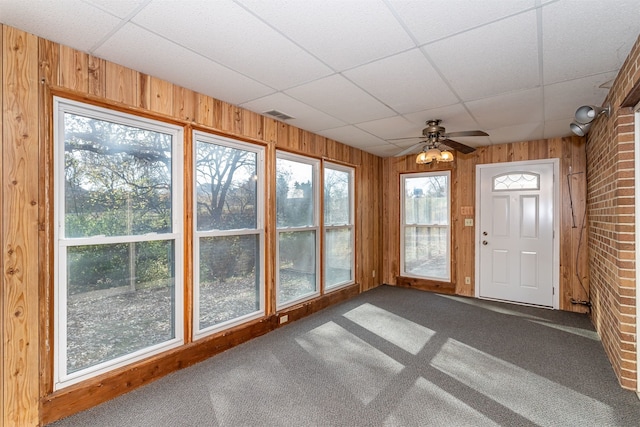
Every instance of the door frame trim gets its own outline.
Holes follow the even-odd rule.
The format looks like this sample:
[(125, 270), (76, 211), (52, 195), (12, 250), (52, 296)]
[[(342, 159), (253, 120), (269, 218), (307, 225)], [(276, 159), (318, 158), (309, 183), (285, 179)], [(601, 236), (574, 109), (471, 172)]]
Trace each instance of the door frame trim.
[[(475, 206), (475, 242), (474, 246), (475, 252), (474, 258), (475, 262), (475, 274), (476, 280), (474, 284), (474, 293), (476, 298), (481, 299), (491, 299), (489, 298), (480, 297), (480, 249), (479, 245), (481, 240), (479, 223), (480, 225), (481, 171), (485, 169), (496, 169), (514, 166), (521, 166), (525, 168), (530, 165), (551, 164), (553, 168), (553, 240), (552, 244), (553, 256), (552, 285), (554, 290), (552, 304), (552, 309), (559, 310), (560, 297), (560, 285), (559, 281), (560, 275), (560, 246), (559, 248), (560, 236), (559, 228), (560, 222), (560, 213), (559, 209), (560, 205), (559, 188), (560, 159), (556, 158), (548, 159), (482, 164), (476, 165), (476, 174), (475, 185), (476, 189)], [(516, 303), (522, 305), (527, 305), (529, 304)]]

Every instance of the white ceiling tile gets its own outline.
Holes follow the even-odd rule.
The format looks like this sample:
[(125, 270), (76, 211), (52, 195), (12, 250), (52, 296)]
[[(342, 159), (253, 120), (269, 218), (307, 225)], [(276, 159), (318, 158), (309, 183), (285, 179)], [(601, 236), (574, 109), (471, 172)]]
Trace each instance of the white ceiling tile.
[(396, 115), (393, 111), (340, 75), (334, 75), (285, 91), (287, 94), (306, 104), (314, 106), (327, 114), (349, 123), (358, 123)]
[[(182, 2), (153, 2), (136, 15), (133, 22), (149, 30), (258, 81), (278, 90), (284, 89), (331, 74), (332, 70), (231, 0), (217, 0), (214, 4), (207, 0), (191, 0), (187, 9)], [(285, 66), (291, 62), (296, 66)]]
[[(271, 93), (272, 89), (217, 64), (203, 57), (196, 55), (177, 45), (132, 24), (127, 24), (106, 41), (95, 53), (99, 56), (118, 64), (125, 64), (134, 69), (181, 85), (187, 88), (206, 94), (211, 94), (216, 98), (234, 104), (238, 104)], [(162, 51), (164, 55), (157, 55), (155, 51)], [(128, 40), (136, 40), (138, 43), (128, 43)], [(147, 49), (151, 45), (155, 49)]]
[(475, 101), (467, 102), (466, 106), (482, 128), (486, 130), (507, 127), (513, 125), (542, 122), (544, 118), (542, 113), (543, 97), (542, 88), (536, 88), (523, 91), (516, 92), (479, 100)]
[(543, 23), (544, 65), (544, 82), (548, 84), (619, 69), (640, 33), (640, 5), (637, 0), (590, 0), (586, 1), (567, 0), (545, 5), (542, 10)]
[(412, 135), (415, 131), (415, 125), (402, 116), (391, 117), (357, 124), (356, 126), (361, 129), (380, 138), (385, 140), (404, 137), (399, 135)]
[(239, 0), (242, 4), (304, 48), (338, 71), (343, 70), (397, 53), (415, 46), (412, 40), (382, 0), (307, 0), (303, 1), (287, 0)]
[(416, 133), (419, 137), (422, 133), (422, 129), (426, 126), (426, 120), (439, 119), (443, 122), (439, 125), (444, 126), (447, 132), (454, 132), (479, 129), (479, 125), (469, 113), (462, 103), (452, 105), (436, 109), (421, 111), (411, 114), (409, 114), (403, 116), (416, 125)]
[(570, 129), (570, 125), (574, 120), (573, 114), (572, 116), (560, 119), (554, 120), (549, 120), (545, 121), (545, 126), (544, 131), (543, 138), (551, 138), (568, 136), (573, 135), (572, 131)]
[(320, 130), (338, 127), (346, 125), (346, 123), (334, 117), (328, 115), (309, 106), (282, 93), (276, 93), (239, 105), (242, 107), (263, 115), (267, 111), (276, 110), (284, 113), (293, 117), (285, 122), (308, 131), (315, 132)]
[(561, 117), (571, 116), (577, 108), (583, 105), (596, 105), (600, 106), (608, 93), (608, 89), (599, 88), (599, 86), (615, 77), (616, 73), (606, 73), (544, 86), (544, 103), (545, 119), (551, 119)]
[(120, 18), (126, 18), (148, 1), (146, 0), (83, 0), (94, 6), (110, 13)]
[(445, 1), (437, 0), (389, 0), (389, 2), (410, 31), (420, 44), (426, 43), (441, 39), (514, 14), (535, 7), (535, 0), (486, 0), (480, 1), (458, 0), (449, 0)]
[(405, 113), (448, 105), (459, 101), (426, 59), (419, 49), (415, 49), (364, 65), (342, 73), (359, 86), (399, 113)]
[(472, 100), (520, 89), (534, 87), (540, 85), (536, 12), (527, 12), (506, 20), (501, 21), (422, 47), (449, 82), (454, 91), (464, 100)]
[(543, 138), (544, 130), (544, 123), (540, 121), (538, 122), (525, 123), (514, 125), (491, 129), (488, 131), (492, 144), (499, 144), (517, 142), (536, 140)]
[(349, 141), (349, 145), (359, 148), (365, 149), (370, 146), (393, 145), (354, 126), (345, 126), (337, 128), (324, 130), (317, 133), (339, 142), (345, 141)]
[[(74, 47), (82, 51), (88, 51), (97, 43), (119, 25), (121, 21), (117, 17), (96, 8), (80, 0), (66, 0), (62, 1), (38, 0), (27, 1), (21, 0), (0, 0), (0, 22), (5, 23), (20, 29), (48, 39), (55, 42)], [(67, 19), (72, 16), (72, 20)], [(64, 25), (59, 24), (64, 21)]]

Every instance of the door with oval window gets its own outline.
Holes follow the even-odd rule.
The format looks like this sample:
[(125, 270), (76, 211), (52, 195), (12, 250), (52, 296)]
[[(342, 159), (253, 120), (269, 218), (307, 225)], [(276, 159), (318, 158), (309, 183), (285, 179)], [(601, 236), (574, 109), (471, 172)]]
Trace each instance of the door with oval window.
[(554, 229), (556, 222), (554, 176), (558, 160), (547, 160), (491, 165), (479, 165), (477, 173), (479, 214), (478, 223), (478, 250), (477, 275), (479, 279), (476, 297), (557, 308), (558, 300), (555, 290), (558, 268), (557, 246), (554, 242)]

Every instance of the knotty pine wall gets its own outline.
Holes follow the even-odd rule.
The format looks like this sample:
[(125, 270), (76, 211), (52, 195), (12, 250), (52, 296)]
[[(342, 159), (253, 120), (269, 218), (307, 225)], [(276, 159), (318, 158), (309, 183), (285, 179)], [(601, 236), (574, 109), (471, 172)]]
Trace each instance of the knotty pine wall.
[[(467, 296), (475, 296), (475, 247), (476, 165), (517, 161), (560, 158), (560, 277), (560, 309), (586, 313), (587, 307), (572, 304), (571, 299), (588, 300), (588, 258), (586, 229), (583, 225), (586, 195), (586, 163), (584, 138), (568, 137), (488, 146), (467, 155), (456, 153), (455, 162), (425, 165), (415, 164), (415, 155), (398, 158), (384, 158), (383, 163), (384, 203), (383, 214), (383, 282), (388, 284), (435, 290)], [(400, 193), (399, 174), (434, 171), (450, 169), (452, 185), (452, 281), (448, 284), (399, 277), (400, 267)], [(474, 218), (474, 227), (464, 227), (464, 218)], [(570, 205), (569, 182), (573, 201), (573, 213)], [(471, 277), (471, 285), (464, 284), (464, 277)], [(579, 283), (578, 274), (586, 290)]]
[[(267, 183), (267, 211), (266, 241), (267, 317), (193, 343), (188, 340), (184, 346), (62, 390), (52, 392), (52, 322), (53, 270), (52, 149), (51, 100), (53, 95), (94, 103), (174, 123), (185, 127), (185, 172), (190, 175), (190, 130), (196, 128), (260, 144), (266, 147), (266, 170), (274, 177), (276, 148), (352, 166), (356, 169), (356, 284), (286, 310), (293, 320), (377, 286), (380, 282), (380, 273), (373, 277), (372, 271), (381, 272), (381, 193), (382, 159), (373, 155), (164, 81), (7, 26), (0, 26), (0, 42), (2, 46), (0, 81), (2, 153), (0, 171), (2, 195), (1, 238), (3, 255), (0, 259), (3, 275), (0, 290), (0, 314), (2, 321), (0, 376), (0, 426), (29, 426), (43, 424), (95, 405), (273, 329), (277, 327), (274, 292), (275, 245), (273, 224), (275, 189), (273, 183)], [(191, 195), (185, 193), (185, 259), (190, 266)], [(185, 308), (186, 337), (190, 337), (190, 305)], [(193, 273), (186, 267), (185, 284), (190, 282)], [(189, 285), (184, 300), (190, 301)]]

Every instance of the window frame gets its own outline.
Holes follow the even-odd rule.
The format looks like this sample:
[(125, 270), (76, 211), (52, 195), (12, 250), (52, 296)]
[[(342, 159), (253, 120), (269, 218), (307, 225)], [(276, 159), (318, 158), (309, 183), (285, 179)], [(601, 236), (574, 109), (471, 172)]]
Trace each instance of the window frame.
[[(322, 232), (323, 240), (323, 278), (322, 282), (325, 290), (329, 292), (337, 290), (355, 283), (355, 189), (355, 168), (331, 162), (323, 162), (323, 186), (322, 190), (323, 198), (323, 234)], [(348, 223), (327, 225), (324, 215), (324, 197), (326, 170), (329, 169), (349, 174), (349, 218)], [(344, 281), (331, 285), (327, 285), (327, 276), (326, 272), (327, 262), (327, 250), (326, 239), (327, 231), (338, 230), (343, 230), (346, 229), (350, 231), (351, 259), (350, 258), (351, 275), (349, 280)]]
[[(452, 270), (451, 266), (452, 260), (451, 244), (452, 232), (452, 210), (451, 187), (451, 171), (447, 170), (440, 171), (400, 174), (400, 222), (400, 276), (450, 283), (452, 279)], [(446, 265), (447, 273), (446, 278), (430, 276), (418, 275), (406, 271), (405, 249), (405, 235), (407, 227), (428, 228), (443, 228), (447, 230), (446, 237)], [(406, 208), (405, 204), (406, 198), (406, 180), (414, 178), (430, 177), (431, 176), (445, 176), (447, 184), (447, 224), (443, 225), (431, 224), (433, 225), (415, 223), (411, 224), (406, 223)]]
[[(272, 179), (277, 183), (277, 160), (281, 159), (304, 164), (312, 166), (312, 182), (313, 194), (312, 199), (314, 204), (313, 213), (313, 224), (308, 226), (282, 227), (277, 225), (277, 212), (274, 217), (275, 229), (275, 287), (274, 291), (276, 306), (276, 310), (280, 310), (321, 295), (321, 255), (320, 250), (321, 246), (320, 242), (322, 238), (321, 233), (320, 220), (321, 216), (320, 209), (320, 187), (319, 183), (320, 171), (320, 160), (279, 150), (276, 150), (275, 175)], [(315, 255), (314, 259), (315, 265), (315, 291), (304, 294), (285, 302), (280, 301), (279, 293), (280, 287), (280, 235), (284, 233), (307, 232), (309, 231), (315, 232), (315, 246), (314, 244)], [(277, 209), (277, 194), (274, 203), (274, 208)]]
[[(53, 389), (58, 390), (115, 369), (180, 346), (184, 344), (184, 289), (182, 285), (184, 276), (183, 202), (181, 196), (183, 185), (182, 173), (184, 169), (183, 160), (184, 134), (183, 127), (87, 103), (53, 96), (53, 116), (54, 164), (53, 169), (54, 183), (53, 187), (54, 247), (54, 298)], [(71, 373), (67, 372), (68, 351), (67, 329), (68, 293), (67, 272), (67, 248), (107, 244), (152, 242), (161, 241), (173, 242), (173, 270), (174, 270), (172, 327), (174, 332), (174, 338), (96, 364)], [(111, 236), (65, 237), (65, 152), (64, 148), (65, 132), (65, 117), (67, 113), (78, 115), (92, 119), (112, 122), (141, 129), (172, 135), (171, 160), (171, 231), (167, 233), (154, 233)]]
[[(193, 149), (193, 236), (193, 329), (192, 336), (194, 341), (239, 324), (265, 316), (265, 218), (264, 212), (265, 202), (264, 194), (265, 184), (265, 147), (240, 141), (201, 131), (194, 130), (192, 133)], [(199, 328), (200, 306), (200, 267), (200, 238), (209, 237), (245, 236), (247, 235), (257, 235), (259, 240), (259, 252), (257, 262), (259, 269), (258, 279), (260, 284), (259, 295), (259, 310), (201, 329)], [(202, 231), (198, 230), (197, 183), (197, 173), (196, 169), (198, 141), (214, 144), (230, 148), (256, 153), (257, 190), (256, 199), (256, 228), (220, 230), (210, 230)]]

